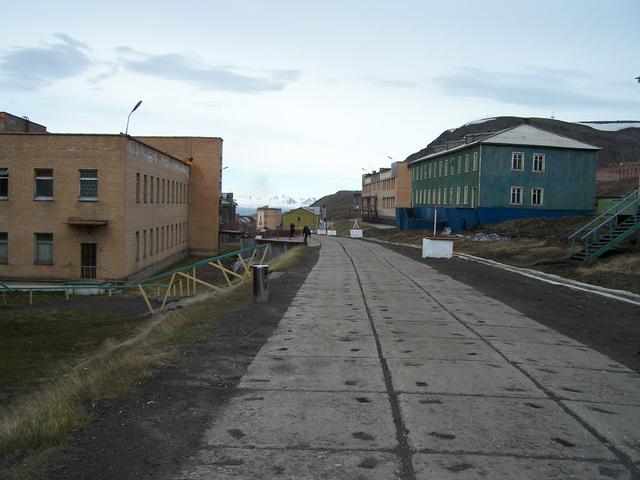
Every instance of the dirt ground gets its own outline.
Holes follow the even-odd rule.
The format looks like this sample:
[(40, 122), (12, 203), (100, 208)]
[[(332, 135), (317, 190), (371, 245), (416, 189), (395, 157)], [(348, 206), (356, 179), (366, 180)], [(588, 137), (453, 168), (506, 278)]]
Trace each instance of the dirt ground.
[[(531, 268), (584, 282), (609, 288), (624, 290), (640, 294), (640, 250), (637, 246), (616, 250), (592, 262), (577, 262), (568, 260), (572, 253), (572, 247), (567, 237), (589, 221), (591, 217), (566, 217), (564, 218), (536, 218), (510, 221), (481, 227), (467, 231), (462, 235), (445, 237), (454, 241), (454, 251), (477, 256), (519, 267)], [(432, 230), (387, 231), (371, 228), (365, 231), (365, 238), (376, 238), (387, 241), (420, 245), (423, 238), (432, 236)], [(468, 239), (477, 234), (498, 234), (506, 239), (496, 241), (473, 241)]]
[(137, 394), (127, 399), (103, 402), (90, 406), (94, 421), (77, 433), (64, 450), (64, 459), (57, 465), (52, 465), (45, 478), (49, 480), (65, 480), (98, 478), (102, 480), (151, 479), (171, 478), (179, 469), (181, 464), (198, 446), (203, 432), (210, 420), (234, 393), (236, 385), (255, 355), (275, 328), (304, 279), (318, 259), (318, 248), (308, 248), (294, 266), (288, 267), (283, 275), (270, 282), (270, 301), (265, 304), (253, 304), (250, 299), (251, 285), (246, 285), (234, 292), (238, 300), (235, 306), (227, 311), (213, 313), (211, 322), (194, 326), (180, 336), (174, 361), (159, 366), (152, 377), (140, 383)]

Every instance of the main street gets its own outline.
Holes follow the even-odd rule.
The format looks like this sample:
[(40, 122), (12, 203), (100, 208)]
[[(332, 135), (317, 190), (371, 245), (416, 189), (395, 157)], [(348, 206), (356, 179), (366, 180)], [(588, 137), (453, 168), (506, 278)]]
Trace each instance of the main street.
[(526, 478), (537, 479), (637, 478), (640, 463), (640, 377), (625, 366), (537, 322), (517, 310), (423, 264), (374, 243), (337, 238), (313, 239), (321, 244), (320, 257), (273, 334), (254, 359), (242, 379), (237, 393), (208, 426), (202, 447), (185, 466), (179, 479), (421, 479)]

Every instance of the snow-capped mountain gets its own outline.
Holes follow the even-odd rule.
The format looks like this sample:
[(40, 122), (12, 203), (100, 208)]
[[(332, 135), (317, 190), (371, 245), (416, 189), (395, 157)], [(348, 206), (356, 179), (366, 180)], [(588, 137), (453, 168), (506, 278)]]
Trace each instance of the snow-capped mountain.
[(286, 194), (269, 196), (269, 195), (264, 196), (259, 194), (254, 194), (234, 193), (234, 200), (238, 205), (240, 207), (256, 207), (267, 206), (277, 208), (281, 208), (285, 210), (290, 210), (296, 208), (309, 206), (317, 200), (313, 197), (303, 198), (295, 198)]

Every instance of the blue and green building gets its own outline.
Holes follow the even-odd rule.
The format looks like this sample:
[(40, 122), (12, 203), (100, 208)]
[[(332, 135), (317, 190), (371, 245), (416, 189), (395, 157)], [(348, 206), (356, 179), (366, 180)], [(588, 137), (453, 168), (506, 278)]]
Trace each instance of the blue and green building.
[(554, 217), (592, 214), (595, 208), (597, 159), (599, 148), (525, 124), (465, 141), (459, 145), (410, 161), (412, 190), (411, 195), (411, 208), (399, 208), (397, 212), (397, 229), (432, 228), (436, 209), (438, 228), (449, 226), (453, 232), (480, 225), (527, 217)]

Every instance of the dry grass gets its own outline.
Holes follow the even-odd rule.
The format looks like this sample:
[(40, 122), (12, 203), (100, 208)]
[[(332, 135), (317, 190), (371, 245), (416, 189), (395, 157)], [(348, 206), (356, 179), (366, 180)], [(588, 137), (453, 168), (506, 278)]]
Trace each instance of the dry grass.
[[(37, 478), (42, 474), (42, 470), (57, 454), (71, 432), (86, 423), (90, 418), (85, 406), (100, 400), (119, 397), (131, 393), (140, 379), (151, 374), (153, 366), (172, 355), (171, 344), (198, 341), (198, 325), (207, 322), (210, 334), (212, 321), (219, 313), (232, 311), (250, 300), (250, 284), (246, 282), (229, 289), (224, 293), (189, 305), (182, 310), (152, 317), (133, 335), (122, 341), (110, 340), (105, 342), (101, 348), (76, 365), (54, 382), (50, 382), (40, 390), (17, 401), (0, 418), (0, 476), (18, 479)], [(295, 248), (271, 261), (271, 269), (282, 270), (290, 267), (296, 263), (304, 248)]]

